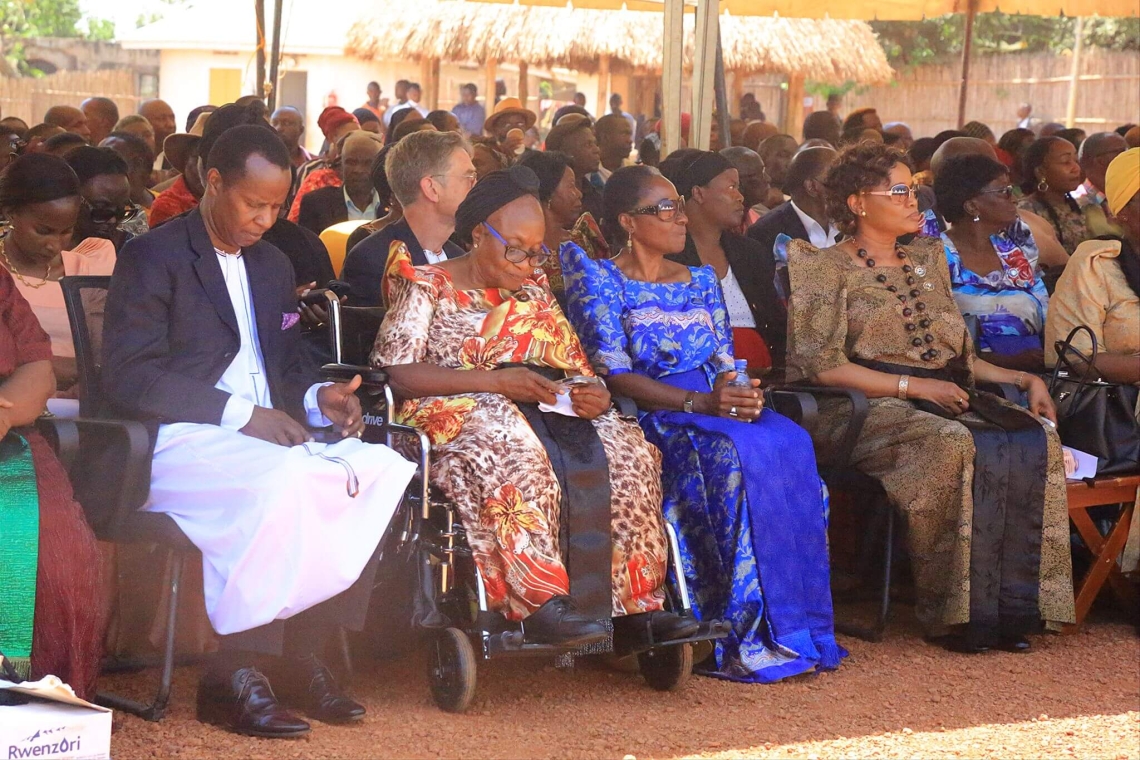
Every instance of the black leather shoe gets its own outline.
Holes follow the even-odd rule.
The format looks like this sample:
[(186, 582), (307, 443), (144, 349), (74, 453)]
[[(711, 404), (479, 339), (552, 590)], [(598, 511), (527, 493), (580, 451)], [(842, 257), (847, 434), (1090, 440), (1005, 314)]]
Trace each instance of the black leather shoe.
[(1026, 638), (1018, 636), (1016, 637), (1003, 637), (999, 642), (996, 648), (1000, 650), (1015, 653), (1025, 653), (1031, 650), (1031, 644)]
[(937, 637), (931, 639), (931, 642), (940, 645), (949, 651), (958, 653), (971, 654), (978, 654), (988, 652), (990, 647), (983, 645), (974, 643), (968, 640), (964, 635), (958, 634), (950, 634)]
[(658, 611), (623, 616), (614, 620), (615, 631), (635, 639), (640, 642), (649, 643), (646, 628), (651, 629), (653, 642), (660, 643), (689, 638), (699, 632), (700, 624), (694, 617), (688, 614), (680, 614), (663, 610)]
[(570, 596), (554, 596), (523, 621), (524, 638), (527, 643), (549, 644), (576, 647), (598, 642), (607, 638), (609, 631), (603, 622), (576, 612)]
[(289, 713), (277, 700), (267, 678), (253, 667), (235, 670), (228, 683), (222, 682), (210, 683), (204, 680), (200, 683), (197, 699), (197, 717), (199, 721), (224, 727), (236, 733), (263, 738), (295, 738), (309, 733), (310, 725), (305, 721)]
[(331, 724), (343, 724), (357, 722), (364, 718), (366, 711), (365, 707), (349, 698), (337, 683), (331, 671), (313, 655), (299, 660), (300, 671), (286, 697), (289, 704), (303, 710), (309, 717)]

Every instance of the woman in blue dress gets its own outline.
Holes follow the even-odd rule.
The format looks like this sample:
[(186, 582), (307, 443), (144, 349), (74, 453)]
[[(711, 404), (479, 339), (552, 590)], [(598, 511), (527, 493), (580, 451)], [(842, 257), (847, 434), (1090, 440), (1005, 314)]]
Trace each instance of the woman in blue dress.
[(664, 510), (677, 534), (694, 612), (701, 618), (730, 620), (734, 634), (717, 642), (715, 653), (701, 667), (706, 674), (747, 682), (772, 682), (817, 669), (834, 669), (846, 653), (835, 642), (829, 580), (825, 507), (809, 435), (794, 423), (763, 406), (758, 380), (743, 387), (728, 383), (735, 379), (730, 326), (717, 277), (710, 266), (689, 268), (664, 258), (684, 249), (686, 237), (684, 202), (672, 184), (651, 167), (619, 168), (606, 184), (602, 229), (620, 253), (611, 260), (591, 260), (575, 243), (563, 243), (560, 253), (570, 317), (592, 361), (615, 395), (628, 396), (638, 403), (644, 435), (663, 453)]

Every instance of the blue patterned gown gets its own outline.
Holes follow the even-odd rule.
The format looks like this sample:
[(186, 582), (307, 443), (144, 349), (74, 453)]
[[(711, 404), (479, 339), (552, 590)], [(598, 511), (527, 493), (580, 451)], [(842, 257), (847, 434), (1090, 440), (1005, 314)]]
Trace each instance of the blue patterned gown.
[[(834, 669), (846, 653), (835, 644), (826, 542), (826, 516), (810, 436), (788, 419), (767, 408), (755, 423), (670, 411), (656, 411), (640, 416), (646, 438), (663, 453), (664, 511), (677, 534), (694, 612), (702, 619), (720, 618), (731, 622), (734, 633), (716, 643), (715, 662), (708, 662), (705, 673), (738, 681), (773, 682), (818, 668)], [(718, 281), (711, 267), (692, 268), (689, 283), (652, 283), (630, 280), (610, 261), (589, 259), (574, 243), (564, 243), (560, 252), (570, 318), (595, 366), (613, 376), (632, 371), (687, 390), (709, 391), (719, 372), (732, 371), (731, 332)]]

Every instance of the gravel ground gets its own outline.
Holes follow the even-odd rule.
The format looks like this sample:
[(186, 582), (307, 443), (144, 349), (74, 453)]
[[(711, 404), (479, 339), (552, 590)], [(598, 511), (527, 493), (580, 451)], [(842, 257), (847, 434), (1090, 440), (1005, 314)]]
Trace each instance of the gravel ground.
[[(117, 760), (136, 758), (601, 758), (815, 758), (1140, 758), (1140, 641), (1133, 627), (1115, 622), (1094, 622), (1077, 635), (1036, 637), (1033, 654), (957, 655), (923, 643), (913, 623), (899, 619), (880, 644), (840, 639), (852, 654), (838, 672), (767, 686), (738, 684), (695, 676), (680, 693), (652, 692), (639, 678), (590, 661), (570, 670), (557, 670), (541, 659), (481, 665), (475, 704), (465, 716), (448, 715), (434, 707), (427, 687), (422, 656), (359, 666), (354, 692), (370, 709), (364, 724), (343, 728), (318, 724), (306, 739), (269, 741), (239, 737), (194, 721), (195, 668), (179, 668), (170, 714), (158, 725), (127, 716), (113, 736), (112, 751)], [(156, 673), (107, 677), (104, 688), (143, 697)]]

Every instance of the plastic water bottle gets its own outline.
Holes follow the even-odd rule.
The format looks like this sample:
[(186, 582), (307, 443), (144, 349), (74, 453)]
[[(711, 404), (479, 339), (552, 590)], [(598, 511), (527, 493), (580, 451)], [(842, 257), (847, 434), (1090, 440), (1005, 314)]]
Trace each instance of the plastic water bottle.
[(751, 380), (748, 374), (748, 362), (744, 359), (736, 359), (735, 366), (736, 377), (726, 384), (732, 386), (748, 388), (752, 388)]

